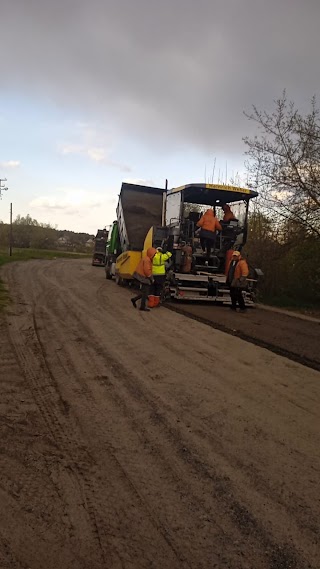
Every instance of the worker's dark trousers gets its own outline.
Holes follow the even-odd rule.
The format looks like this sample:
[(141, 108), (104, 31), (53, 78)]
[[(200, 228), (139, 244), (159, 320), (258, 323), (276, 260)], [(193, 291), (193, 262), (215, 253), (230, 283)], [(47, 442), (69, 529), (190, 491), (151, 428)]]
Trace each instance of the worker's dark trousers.
[(142, 284), (138, 281), (141, 286), (140, 293), (135, 297), (131, 299), (135, 302), (136, 302), (141, 299), (140, 308), (140, 309), (144, 310), (146, 307), (148, 296), (149, 296), (150, 286), (149, 284)]
[(238, 287), (230, 287), (230, 293), (232, 305), (232, 309), (236, 309), (238, 303), (241, 310), (245, 310), (245, 304), (244, 299), (242, 293), (242, 289)]
[(208, 232), (201, 234), (200, 232), (200, 244), (204, 253), (206, 251), (208, 257), (210, 257), (211, 251), (211, 250), (215, 248), (216, 237), (215, 234), (211, 234), (214, 236), (212, 238), (205, 236), (206, 234), (211, 233), (213, 232)]
[(152, 294), (156, 297), (161, 297), (162, 292), (166, 277), (165, 275), (154, 275), (153, 278), (154, 278), (154, 282), (152, 286), (151, 293)]

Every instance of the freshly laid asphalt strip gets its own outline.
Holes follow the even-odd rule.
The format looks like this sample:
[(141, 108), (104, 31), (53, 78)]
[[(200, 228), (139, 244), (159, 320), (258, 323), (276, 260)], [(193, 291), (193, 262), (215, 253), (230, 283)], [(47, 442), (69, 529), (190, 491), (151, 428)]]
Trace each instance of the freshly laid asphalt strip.
[(257, 308), (249, 308), (246, 314), (234, 313), (228, 307), (204, 304), (191, 304), (179, 302), (169, 302), (165, 303), (166, 308), (208, 325), (214, 328), (240, 338), (316, 370), (320, 372), (320, 322), (307, 321), (289, 315)]

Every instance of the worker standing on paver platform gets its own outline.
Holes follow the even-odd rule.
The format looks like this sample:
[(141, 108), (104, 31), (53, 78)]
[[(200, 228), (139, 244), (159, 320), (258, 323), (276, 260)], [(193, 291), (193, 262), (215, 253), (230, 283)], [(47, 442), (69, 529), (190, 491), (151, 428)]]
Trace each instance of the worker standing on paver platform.
[(248, 264), (241, 256), (240, 251), (233, 251), (229, 266), (227, 272), (227, 283), (230, 288), (231, 303), (232, 301), (231, 309), (236, 311), (237, 307), (237, 303), (239, 304), (240, 312), (246, 312), (245, 302), (243, 296), (242, 291), (247, 285), (247, 279), (249, 272)]
[(192, 263), (193, 259), (192, 255), (193, 251), (191, 245), (184, 242), (182, 242), (181, 245), (181, 251), (184, 255), (183, 260), (183, 264), (181, 270), (182, 273), (190, 273), (192, 269)]
[(198, 228), (200, 228), (200, 242), (203, 252), (206, 253), (207, 257), (210, 258), (211, 250), (215, 248), (216, 236), (216, 230), (222, 231), (222, 227), (219, 222), (217, 218), (216, 218), (212, 209), (208, 209), (202, 216), (197, 223)]
[(153, 284), (152, 289), (152, 293), (154, 293), (149, 296), (149, 300), (148, 304), (150, 308), (159, 306), (162, 292), (166, 277), (166, 264), (172, 256), (172, 252), (164, 252), (162, 248), (158, 247), (156, 253), (153, 258), (152, 263)]
[(135, 309), (137, 301), (141, 299), (140, 310), (143, 311), (149, 311), (146, 305), (151, 285), (153, 284), (152, 265), (152, 261), (157, 251), (156, 249), (151, 247), (152, 248), (148, 248), (147, 253), (145, 258), (141, 259), (133, 275), (136, 280), (140, 283), (141, 289), (140, 293), (135, 297), (131, 299), (132, 303)]
[(237, 221), (237, 220), (230, 207), (228, 204), (224, 204), (222, 207), (224, 214), (224, 216), (222, 220), (225, 223), (227, 223), (231, 221)]

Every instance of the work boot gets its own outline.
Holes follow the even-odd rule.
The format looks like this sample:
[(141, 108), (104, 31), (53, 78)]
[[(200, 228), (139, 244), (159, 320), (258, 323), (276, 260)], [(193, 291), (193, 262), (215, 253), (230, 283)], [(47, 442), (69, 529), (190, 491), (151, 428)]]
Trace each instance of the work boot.
[(155, 296), (153, 295), (149, 295), (148, 298), (148, 306), (149, 308), (153, 308), (155, 305)]
[(134, 308), (137, 308), (136, 301), (133, 297), (131, 300), (131, 302)]

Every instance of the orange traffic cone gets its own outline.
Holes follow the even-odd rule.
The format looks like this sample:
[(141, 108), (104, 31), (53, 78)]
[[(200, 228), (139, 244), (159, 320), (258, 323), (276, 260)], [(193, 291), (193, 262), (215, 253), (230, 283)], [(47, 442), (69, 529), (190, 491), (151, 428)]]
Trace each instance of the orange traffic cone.
[(154, 299), (154, 307), (158, 307), (160, 303), (160, 298), (159, 296), (155, 296)]
[(148, 298), (148, 306), (149, 308), (153, 308), (155, 305), (155, 297), (153, 295), (149, 295)]

